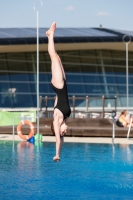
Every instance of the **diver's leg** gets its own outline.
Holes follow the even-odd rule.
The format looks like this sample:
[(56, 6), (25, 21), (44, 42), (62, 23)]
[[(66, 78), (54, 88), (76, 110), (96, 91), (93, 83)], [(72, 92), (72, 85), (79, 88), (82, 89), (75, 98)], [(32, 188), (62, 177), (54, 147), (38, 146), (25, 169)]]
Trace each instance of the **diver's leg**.
[(64, 76), (63, 74), (61, 62), (59, 57), (55, 49), (54, 40), (54, 32), (56, 28), (56, 24), (55, 22), (51, 25), (50, 29), (46, 32), (46, 34), (48, 37), (48, 51), (51, 59), (52, 65), (51, 63), (52, 78), (52, 82), (54, 86), (58, 88), (62, 88), (63, 84), (63, 80)]

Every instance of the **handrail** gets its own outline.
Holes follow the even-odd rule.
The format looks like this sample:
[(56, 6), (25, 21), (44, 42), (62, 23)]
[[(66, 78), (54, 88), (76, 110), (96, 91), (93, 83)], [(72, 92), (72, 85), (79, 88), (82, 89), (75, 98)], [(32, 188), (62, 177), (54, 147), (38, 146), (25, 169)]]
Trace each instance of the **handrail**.
[[(108, 99), (113, 99), (114, 101), (114, 109), (116, 112), (117, 106), (117, 98), (116, 96), (112, 97), (104, 97), (106, 96), (99, 97), (88, 97), (90, 96), (80, 97), (73, 96), (68, 98), (70, 99), (68, 100), (72, 100), (72, 106), (71, 104), (72, 112), (72, 117), (75, 118), (75, 114), (77, 111), (75, 108), (75, 104), (76, 100), (85, 100), (86, 103), (85, 110), (87, 110), (82, 112), (86, 113), (86, 118), (88, 117), (88, 113), (90, 113), (89, 110), (89, 100), (96, 100), (98, 99), (102, 101), (102, 111), (99, 113), (102, 113), (102, 118), (106, 117), (105, 116), (105, 100)], [(48, 102), (49, 100), (53, 100), (56, 98), (54, 97), (50, 97), (46, 96), (44, 97), (40, 96), (40, 111), (42, 111), (42, 101), (45, 101), (45, 109), (46, 117), (48, 117)]]
[(132, 116), (131, 118), (129, 128), (128, 127), (127, 139), (129, 139), (130, 129), (131, 131), (132, 120)]

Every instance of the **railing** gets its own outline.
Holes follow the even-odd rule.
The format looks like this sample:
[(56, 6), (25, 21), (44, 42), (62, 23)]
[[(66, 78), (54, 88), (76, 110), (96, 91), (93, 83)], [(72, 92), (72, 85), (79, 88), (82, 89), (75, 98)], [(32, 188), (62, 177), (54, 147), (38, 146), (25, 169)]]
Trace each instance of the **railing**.
[[(68, 98), (70, 99), (68, 100), (72, 100), (72, 105), (70, 105), (72, 113), (71, 117), (74, 118), (75, 118), (75, 114), (80, 112), (78, 111), (80, 110), (76, 110), (76, 108), (75, 104), (76, 100), (84, 100), (86, 102), (86, 106), (84, 108), (81, 112), (85, 114), (83, 115), (85, 115), (87, 119), (89, 117), (89, 113), (90, 114), (93, 112), (92, 108), (90, 112), (89, 101), (92, 100), (101, 100), (102, 102), (102, 106), (100, 111), (95, 111), (97, 110), (93, 111), (99, 113), (101, 114), (101, 118), (104, 118), (105, 116), (105, 111), (106, 113), (105, 106), (105, 100), (114, 100), (114, 108), (111, 108), (110, 112), (111, 114), (113, 109), (114, 110), (116, 111), (117, 107), (117, 98), (116, 96), (112, 97), (104, 97), (106, 96), (98, 97), (88, 97), (90, 96), (83, 97), (79, 97), (73, 96)], [(53, 100), (56, 98), (54, 97), (49, 97), (45, 96), (45, 97), (40, 96), (40, 111), (42, 111), (42, 101), (45, 101), (45, 109), (44, 114), (45, 112), (45, 116), (47, 119), (51, 112), (52, 113), (54, 112), (50, 110), (48, 110), (48, 102), (49, 100)]]

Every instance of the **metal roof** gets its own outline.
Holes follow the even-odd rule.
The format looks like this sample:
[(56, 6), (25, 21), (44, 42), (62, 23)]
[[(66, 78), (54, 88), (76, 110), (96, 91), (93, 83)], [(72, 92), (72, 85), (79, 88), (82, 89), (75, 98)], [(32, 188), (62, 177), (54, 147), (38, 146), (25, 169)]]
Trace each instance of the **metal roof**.
[[(133, 32), (131, 31), (115, 30), (100, 28), (57, 28), (55, 32), (55, 43), (65, 43), (90, 42), (122, 42), (122, 39), (125, 34), (127, 34), (131, 36), (131, 40), (133, 37)], [(36, 44), (36, 28), (0, 28), (0, 45), (4, 45), (23, 44)], [(49, 28), (39, 28), (39, 42), (40, 44), (47, 43), (47, 37), (45, 33), (48, 29)]]

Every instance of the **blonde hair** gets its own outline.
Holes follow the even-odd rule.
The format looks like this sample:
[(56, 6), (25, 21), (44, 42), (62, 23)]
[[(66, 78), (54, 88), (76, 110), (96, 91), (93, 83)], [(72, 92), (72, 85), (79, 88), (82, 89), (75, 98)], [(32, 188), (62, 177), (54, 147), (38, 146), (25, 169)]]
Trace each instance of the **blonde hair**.
[(127, 111), (125, 110), (124, 109), (121, 113), (121, 115), (125, 115)]

